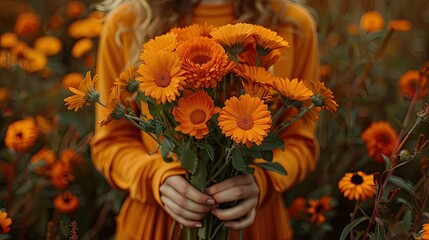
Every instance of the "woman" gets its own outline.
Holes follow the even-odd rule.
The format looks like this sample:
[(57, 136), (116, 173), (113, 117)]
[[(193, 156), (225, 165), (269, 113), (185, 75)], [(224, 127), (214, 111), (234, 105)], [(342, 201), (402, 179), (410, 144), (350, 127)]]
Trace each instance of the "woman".
[[(125, 121), (117, 121), (103, 127), (97, 126), (92, 146), (94, 164), (112, 186), (129, 192), (117, 219), (116, 239), (167, 239), (173, 220), (190, 227), (200, 227), (202, 219), (209, 211), (225, 222), (225, 226), (231, 229), (231, 239), (237, 239), (239, 229), (244, 229), (244, 239), (292, 239), (292, 233), (282, 195), (285, 191), (301, 181), (315, 166), (318, 153), (313, 126), (309, 126), (297, 121), (282, 134), (285, 144), (285, 151), (276, 150), (273, 158), (287, 169), (288, 175), (284, 176), (255, 167), (255, 175), (241, 175), (211, 186), (203, 193), (197, 190), (188, 183), (183, 176), (184, 172), (179, 162), (164, 162), (160, 154), (151, 154), (157, 147), (151, 138)], [(183, 26), (193, 23), (206, 23), (216, 26), (236, 22), (248, 22), (264, 25), (276, 31), (288, 42), (291, 47), (283, 50), (281, 57), (274, 67), (275, 74), (284, 77), (314, 80), (318, 80), (318, 70), (319, 62), (314, 21), (303, 7), (295, 3), (282, 1), (254, 0), (229, 1), (213, 0), (194, 1), (190, 0), (132, 0), (122, 3), (109, 14), (101, 36), (97, 64), (97, 73), (101, 80), (98, 86), (101, 96), (107, 96), (117, 76), (130, 65), (136, 65), (142, 44), (149, 39), (166, 32), (172, 27)], [(219, 209), (217, 204), (240, 200), (238, 206), (228, 209)], [(101, 108), (96, 108), (97, 123), (102, 117)], [(147, 113), (147, 107), (142, 105), (142, 111)]]

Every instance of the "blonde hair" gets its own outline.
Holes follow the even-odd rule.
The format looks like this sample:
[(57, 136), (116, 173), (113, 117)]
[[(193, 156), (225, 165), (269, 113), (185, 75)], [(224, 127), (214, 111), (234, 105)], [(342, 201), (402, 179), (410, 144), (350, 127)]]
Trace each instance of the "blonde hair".
[[(130, 64), (137, 64), (141, 47), (146, 41), (156, 36), (164, 33), (174, 27), (180, 27), (181, 22), (183, 26), (188, 25), (192, 17), (193, 8), (201, 2), (201, 0), (107, 0), (96, 7), (103, 11), (110, 11), (126, 1), (133, 5), (129, 10), (133, 11), (137, 18), (133, 26), (127, 27), (123, 25), (119, 25), (118, 31), (115, 37), (116, 43), (121, 47), (120, 36), (122, 33), (130, 31), (139, 33), (134, 35), (134, 39), (130, 49), (131, 59)], [(270, 0), (233, 0), (234, 13), (238, 22), (246, 22), (253, 23), (270, 27), (274, 27), (280, 22), (286, 21), (279, 17), (285, 12), (287, 4), (287, 0), (281, 0), (283, 8), (279, 12), (275, 12), (271, 9)], [(294, 25), (293, 21), (285, 20)]]

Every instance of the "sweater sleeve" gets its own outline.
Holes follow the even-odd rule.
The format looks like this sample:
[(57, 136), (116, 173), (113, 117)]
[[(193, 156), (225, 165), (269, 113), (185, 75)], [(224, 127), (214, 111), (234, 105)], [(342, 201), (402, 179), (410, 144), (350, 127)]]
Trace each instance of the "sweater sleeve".
[[(183, 170), (180, 166), (180, 162), (166, 163), (159, 154), (148, 154), (151, 143), (148, 138), (142, 137), (141, 131), (125, 120), (119, 121), (112, 121), (109, 125), (101, 127), (97, 124), (95, 130), (95, 135), (91, 143), (92, 158), (95, 166), (102, 174), (110, 185), (116, 188), (128, 191), (131, 198), (144, 202), (153, 203), (157, 202), (162, 205), (159, 192), (159, 187), (167, 177), (178, 174), (183, 174)], [(120, 34), (121, 45), (117, 44), (115, 37), (119, 24), (131, 24), (128, 6), (125, 4), (110, 14), (103, 28), (100, 39), (97, 62), (97, 73), (100, 79), (97, 86), (100, 93), (102, 102), (106, 102), (109, 93), (115, 79), (125, 67), (128, 62), (128, 50), (127, 48), (131, 35), (124, 33)], [(103, 118), (102, 107), (97, 105), (95, 110), (97, 123)]]
[[(255, 166), (255, 179), (260, 190), (259, 201), (260, 206), (267, 202), (273, 191), (279, 192), (283, 192), (302, 181), (315, 167), (319, 153), (317, 140), (314, 133), (315, 125), (304, 124), (300, 119), (283, 131), (280, 135), (284, 142), (284, 151), (278, 149), (274, 151), (274, 156), (273, 161), (281, 164), (289, 174), (285, 176), (271, 171), (267, 171)], [(294, 78), (318, 81), (319, 55), (317, 45), (317, 38), (314, 20), (304, 8), (294, 3), (289, 3), (285, 15), (285, 24), (279, 24), (278, 33), (289, 42), (290, 47), (284, 50), (280, 59), (273, 68), (276, 74), (283, 77)]]

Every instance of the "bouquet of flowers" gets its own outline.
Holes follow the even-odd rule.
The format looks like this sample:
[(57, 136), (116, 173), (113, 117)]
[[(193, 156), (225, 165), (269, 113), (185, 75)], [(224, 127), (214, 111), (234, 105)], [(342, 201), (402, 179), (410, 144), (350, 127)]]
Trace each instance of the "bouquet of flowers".
[[(239, 174), (253, 174), (253, 165), (282, 174), (287, 174), (286, 169), (273, 159), (273, 149), (284, 149), (284, 143), (279, 135), (300, 118), (309, 125), (317, 120), (319, 112), (323, 109), (336, 112), (338, 104), (334, 101), (332, 91), (319, 81), (281, 78), (271, 74), (271, 67), (279, 58), (281, 48), (289, 47), (287, 42), (275, 32), (261, 26), (241, 23), (216, 27), (196, 24), (183, 28), (176, 28), (145, 43), (140, 56), (141, 63), (137, 68), (131, 66), (117, 78), (107, 103), (101, 103), (95, 84), (98, 80), (97, 74), (92, 78), (89, 71), (78, 88), (69, 88), (75, 95), (66, 98), (65, 102), (69, 109), (77, 110), (85, 105), (96, 102), (105, 107), (107, 116), (99, 123), (107, 126), (111, 121), (125, 118), (138, 128), (152, 136), (159, 146), (158, 151), (166, 161), (180, 161), (191, 184), (202, 191), (210, 185)], [(208, 214), (201, 229), (188, 229), (192, 239), (220, 239), (227, 231), (220, 220)], [(147, 104), (148, 113), (142, 109), (138, 112), (131, 108), (131, 101)]]

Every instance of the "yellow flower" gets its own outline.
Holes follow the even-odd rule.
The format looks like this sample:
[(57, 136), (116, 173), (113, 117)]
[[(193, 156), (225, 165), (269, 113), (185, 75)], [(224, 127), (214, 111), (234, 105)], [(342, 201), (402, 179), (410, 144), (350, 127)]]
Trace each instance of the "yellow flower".
[(12, 219), (10, 217), (9, 218), (7, 213), (0, 210), (0, 236), (1, 234), (5, 234), (9, 232), (10, 232), (10, 227), (12, 223)]
[(8, 32), (4, 32), (0, 37), (0, 47), (5, 48), (11, 48), (17, 45), (18, 41), (18, 38), (16, 34)]
[(73, 38), (77, 39), (82, 38), (93, 38), (99, 36), (100, 33), (102, 29), (102, 23), (100, 19), (92, 18), (86, 18), (88, 19), (84, 19), (78, 20), (74, 22), (68, 27), (67, 31), (69, 35)]
[(263, 56), (267, 55), (270, 51), (286, 47), (289, 47), (289, 45), (287, 41), (286, 41), (274, 31), (271, 30), (267, 28), (257, 25), (255, 25), (254, 28), (255, 29), (257, 33), (255, 36), (256, 46), (257, 53)]
[(319, 225), (327, 220), (324, 214), (331, 209), (331, 200), (333, 200), (329, 197), (325, 196), (320, 199), (321, 200), (313, 199), (309, 199), (308, 202), (310, 206), (307, 210), (307, 212), (311, 214), (310, 222), (316, 222), (318, 226)]
[(223, 46), (229, 48), (233, 48), (237, 46), (242, 46), (245, 41), (249, 40), (252, 36), (256, 34), (256, 32), (253, 25), (246, 23), (237, 23), (235, 24), (227, 24), (216, 28), (209, 34), (217, 41)]
[(429, 240), (429, 223), (424, 223), (426, 224), (423, 224), (422, 228), (423, 232), (421, 236), (422, 240)]
[(91, 39), (87, 38), (85, 38), (78, 40), (73, 46), (71, 51), (71, 55), (76, 58), (82, 57), (84, 55), (90, 51), (93, 47), (93, 43)]
[(281, 95), (290, 100), (303, 101), (309, 99), (313, 94), (313, 92), (306, 86), (304, 82), (297, 79), (296, 78), (291, 80), (278, 77), (274, 77), (273, 79), (273, 83), (275, 90), (279, 92)]
[(84, 77), (81, 73), (77, 72), (72, 72), (65, 75), (62, 80), (62, 85), (65, 89), (69, 89), (70, 87), (77, 88), (78, 88), (80, 83)]
[(68, 214), (73, 212), (79, 208), (80, 204), (79, 200), (76, 195), (72, 194), (70, 191), (66, 191), (55, 197), (55, 198), (53, 203), (56, 210), (61, 213)]
[(28, 149), (34, 145), (39, 135), (39, 130), (33, 118), (28, 118), (16, 121), (12, 123), (7, 127), (5, 139), (5, 145), (9, 148), (19, 151), (24, 151)]
[(124, 72), (120, 73), (120, 77), (115, 78), (114, 84), (118, 86), (121, 90), (125, 90), (125, 92), (129, 93), (133, 93), (137, 91), (139, 87), (140, 82), (136, 80), (137, 68), (136, 70), (135, 66), (131, 65), (131, 66), (127, 68)]
[(411, 29), (412, 25), (411, 21), (407, 20), (404, 20), (396, 19), (394, 20), (390, 20), (388, 23), (388, 24), (389, 29), (394, 29), (395, 31), (399, 31), (404, 32), (409, 31)]
[(338, 186), (341, 192), (346, 197), (351, 201), (354, 200), (359, 200), (363, 201), (367, 198), (373, 197), (375, 194), (375, 188), (374, 179), (373, 175), (367, 175), (361, 171), (353, 173), (345, 173), (345, 176), (339, 181)]
[(383, 28), (384, 24), (384, 19), (382, 15), (377, 11), (369, 11), (365, 13), (364, 13), (361, 18), (360, 21), (361, 28), (368, 32), (372, 32), (375, 31), (380, 30)]
[(143, 49), (140, 55), (140, 59), (144, 62), (152, 57), (156, 54), (161, 51), (172, 52), (176, 49), (177, 44), (176, 35), (175, 33), (168, 33), (163, 35), (155, 37), (155, 38), (150, 40), (146, 43), (143, 45)]
[(380, 121), (378, 122), (374, 122), (362, 132), (361, 137), (365, 143), (368, 154), (369, 157), (374, 157), (377, 162), (384, 163), (383, 155), (389, 156), (393, 153), (393, 148), (397, 140), (398, 136), (395, 129), (391, 126), (389, 122)]
[(225, 105), (219, 115), (218, 121), (223, 133), (227, 136), (230, 136), (236, 143), (240, 143), (240, 142), (249, 146), (253, 143), (260, 145), (265, 137), (267, 136), (272, 122), (271, 115), (267, 105), (263, 101), (256, 97), (252, 97), (248, 94), (239, 96), (241, 98), (233, 97), (228, 100), (226, 100)]
[(32, 49), (28, 49), (23, 52), (24, 57), (25, 58), (19, 61), (19, 65), (26, 71), (32, 73), (38, 71), (39, 71), (45, 68), (47, 64), (47, 59), (45, 55), (39, 52)]
[(196, 37), (185, 42), (178, 46), (177, 52), (182, 61), (182, 67), (186, 72), (186, 83), (194, 88), (198, 88), (202, 87), (207, 88), (214, 88), (224, 75), (231, 70), (234, 65), (229, 59), (221, 45), (218, 44), (215, 40), (205, 37)]
[(46, 148), (42, 148), (42, 149), (32, 156), (31, 161), (32, 164), (37, 164), (42, 161), (46, 162), (44, 164), (40, 166), (35, 168), (34, 171), (37, 174), (45, 176), (49, 175), (51, 166), (56, 160), (55, 152), (53, 150)]
[(103, 111), (105, 118), (98, 123), (102, 126), (107, 126), (111, 121), (120, 119), (125, 116), (124, 115), (126, 111), (125, 107), (121, 104), (120, 99), (120, 90), (119, 86), (114, 86), (111, 90), (106, 108), (103, 109)]
[(220, 108), (214, 106), (213, 101), (204, 91), (200, 91), (187, 97), (181, 98), (178, 102), (178, 106), (174, 108), (172, 112), (175, 119), (179, 124), (175, 129), (176, 131), (180, 131), (184, 133), (193, 136), (197, 139), (202, 139), (205, 135), (209, 133), (207, 123), (211, 118), (216, 113), (220, 112)]
[(183, 76), (185, 72), (181, 68), (181, 61), (174, 52), (162, 51), (158, 53), (154, 53), (152, 57), (148, 57), (143, 64), (139, 64), (138, 73), (142, 76), (137, 78), (140, 83), (140, 90), (144, 92), (146, 95), (156, 99), (158, 103), (162, 103), (174, 101), (176, 97), (180, 95), (179, 90), (183, 90), (183, 88), (185, 77)]
[(73, 88), (75, 87), (70, 87), (69, 90), (73, 92), (75, 95), (66, 98), (63, 100), (67, 103), (64, 105), (68, 106), (68, 110), (74, 109), (75, 113), (79, 108), (83, 108), (84, 105), (88, 105), (91, 103), (100, 101), (99, 100), (99, 92), (95, 89), (94, 85), (98, 80), (98, 75), (95, 75), (93, 79), (91, 79), (91, 75), (89, 70), (84, 78), (79, 85), (79, 89)]
[(315, 106), (319, 106), (332, 112), (336, 112), (338, 105), (333, 99), (334, 99), (333, 92), (325, 86), (323, 82), (317, 81), (305, 81), (306, 86), (312, 91), (313, 91), (313, 96), (311, 97), (312, 101), (315, 105)]
[(58, 39), (54, 37), (50, 36), (43, 36), (35, 40), (34, 47), (36, 51), (38, 51), (47, 56), (52, 56), (58, 54), (59, 52), (62, 48), (62, 42)]

